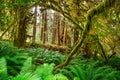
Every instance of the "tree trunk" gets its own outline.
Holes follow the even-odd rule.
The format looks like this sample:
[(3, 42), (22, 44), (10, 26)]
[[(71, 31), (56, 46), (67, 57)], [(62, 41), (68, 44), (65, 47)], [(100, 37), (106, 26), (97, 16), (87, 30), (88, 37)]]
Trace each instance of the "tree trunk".
[(26, 32), (27, 26), (26, 28), (27, 18), (25, 14), (26, 12), (27, 11), (23, 10), (23, 7), (20, 7), (20, 8), (19, 12), (20, 10), (19, 15), (19, 20), (18, 25), (19, 23), (18, 27), (16, 26), (17, 27), (17, 31), (18, 31), (15, 37), (14, 38), (14, 45), (20, 48), (21, 47), (25, 47), (26, 41), (26, 36), (27, 30)]
[(41, 36), (40, 40), (42, 43), (43, 39), (43, 27), (39, 28), (41, 29), (41, 35), (40, 38)]
[(43, 41), (44, 45), (48, 40), (48, 36), (47, 27), (47, 10), (44, 10), (42, 14), (42, 20), (43, 32)]
[(52, 30), (53, 28), (52, 37), (52, 44), (56, 44), (57, 42), (56, 43), (57, 39), (57, 26), (56, 28), (57, 24), (57, 15), (55, 11), (54, 16), (53, 26)]
[(37, 22), (36, 24), (37, 18), (37, 7), (36, 5), (34, 14), (35, 16), (34, 15), (35, 19), (33, 29), (33, 33), (32, 44), (34, 44), (36, 39), (36, 26)]
[(56, 34), (57, 32), (55, 27), (53, 28), (52, 37), (52, 44), (55, 44), (56, 42)]
[(56, 44), (60, 45), (60, 16), (58, 12), (57, 14), (57, 27), (58, 39), (58, 43)]

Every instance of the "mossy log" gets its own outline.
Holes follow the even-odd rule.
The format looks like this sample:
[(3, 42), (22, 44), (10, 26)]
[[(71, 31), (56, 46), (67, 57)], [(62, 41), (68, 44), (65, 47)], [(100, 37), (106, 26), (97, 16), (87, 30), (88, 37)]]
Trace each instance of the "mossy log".
[[(64, 53), (66, 51), (70, 51), (70, 48), (66, 46), (61, 46), (50, 44), (41, 44), (33, 43), (35, 44), (27, 45), (26, 44), (27, 49), (29, 47), (37, 47), (44, 48), (49, 50), (58, 51), (62, 53)], [(28, 44), (30, 43), (25, 43)]]

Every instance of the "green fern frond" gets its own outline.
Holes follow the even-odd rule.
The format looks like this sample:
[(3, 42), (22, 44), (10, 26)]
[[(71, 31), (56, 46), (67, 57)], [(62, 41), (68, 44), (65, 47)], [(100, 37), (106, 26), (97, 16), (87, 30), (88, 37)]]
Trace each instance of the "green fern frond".
[(80, 80), (80, 78), (76, 77), (75, 76), (73, 80)]
[(81, 65), (75, 65), (75, 67), (77, 70), (78, 75), (80, 75), (77, 77), (81, 79), (79, 80), (86, 80), (85, 70), (83, 69)]
[(114, 70), (110, 72), (104, 77), (110, 80), (117, 80), (116, 77), (117, 79), (116, 73), (120, 73), (118, 71), (114, 71)]
[(71, 80), (74, 76), (74, 75), (71, 70), (63, 69), (59, 71), (61, 72), (59, 73), (61, 73), (71, 78)]
[(95, 69), (94, 72), (93, 80), (102, 80), (100, 79), (105, 80), (103, 79), (110, 80), (118, 80), (114, 78), (118, 77), (114, 75), (117, 73), (119, 73), (119, 72), (115, 70), (108, 66), (104, 66), (102, 67), (98, 67), (98, 69)]
[(67, 77), (63, 76), (65, 75), (60, 74), (56, 74), (54, 77), (54, 80), (68, 80)]
[(43, 80), (68, 80), (67, 77), (66, 77), (63, 75), (59, 73), (60, 74), (53, 75), (49, 75)]
[(68, 66), (71, 71), (74, 75), (74, 76), (79, 77), (79, 74), (77, 68), (71, 65)]
[(102, 72), (98, 74), (95, 74), (92, 78), (92, 80), (102, 80), (104, 78), (104, 74), (102, 74)]
[(109, 71), (110, 67), (108, 66), (102, 66), (104, 67), (100, 67), (96, 69), (95, 74), (97, 74), (103, 72), (104, 70), (108, 71), (105, 69), (108, 69)]
[(89, 66), (85, 69), (86, 79), (89, 80), (87, 79), (91, 80), (93, 76), (94, 69), (94, 65), (90, 64), (92, 65), (87, 65)]
[(2, 58), (0, 58), (0, 80), (7, 80), (8, 79), (7, 68), (6, 61), (4, 57)]
[(32, 58), (31, 57), (29, 58), (25, 61), (24, 65), (21, 70), (20, 73), (24, 74), (25, 73), (30, 72), (32, 69)]
[(54, 64), (42, 64), (44, 65), (40, 65), (39, 68), (38, 66), (35, 72), (33, 73), (39, 75), (39, 77), (42, 77), (40, 78), (45, 79), (46, 76), (51, 75), (52, 75), (53, 71)]
[(31, 73), (28, 73), (24, 74), (20, 74), (16, 77), (11, 80), (42, 80), (39, 76)]

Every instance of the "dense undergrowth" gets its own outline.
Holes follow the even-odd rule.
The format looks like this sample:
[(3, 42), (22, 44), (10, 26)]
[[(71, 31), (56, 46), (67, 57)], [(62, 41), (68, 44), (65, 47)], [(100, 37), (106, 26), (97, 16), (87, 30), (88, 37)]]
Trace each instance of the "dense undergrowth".
[(109, 63), (105, 63), (102, 59), (100, 60), (87, 59), (82, 56), (81, 54), (76, 57), (77, 56), (73, 56), (73, 58), (69, 65), (64, 67), (61, 69), (59, 69), (53, 70), (54, 66), (55, 66), (61, 63), (65, 60), (66, 57), (58, 52), (46, 50), (47, 49), (38, 48), (34, 48), (20, 49), (16, 48), (9, 43), (5, 42), (0, 42), (0, 80), (120, 80), (120, 58), (118, 57), (116, 57), (109, 59)]

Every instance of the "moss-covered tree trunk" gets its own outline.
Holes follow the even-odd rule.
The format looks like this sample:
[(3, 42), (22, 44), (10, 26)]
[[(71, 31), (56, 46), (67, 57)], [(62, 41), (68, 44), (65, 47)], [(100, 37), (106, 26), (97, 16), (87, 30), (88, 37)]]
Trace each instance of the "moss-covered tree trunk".
[(104, 12), (106, 10), (112, 6), (114, 5), (112, 4), (114, 4), (116, 0), (105, 0), (105, 1), (101, 3), (94, 8), (90, 9), (87, 13), (87, 22), (85, 26), (84, 30), (81, 36), (82, 36), (78, 41), (74, 47), (73, 47), (66, 60), (66, 61), (61, 64), (57, 65), (54, 69), (58, 68), (62, 68), (63, 66), (68, 65), (71, 59), (71, 58), (81, 46), (83, 42), (87, 36), (87, 35), (89, 32), (91, 27), (92, 19), (95, 15), (99, 15), (99, 14)]
[(15, 46), (20, 48), (21, 47), (25, 47), (26, 41), (26, 36), (27, 30), (26, 32), (27, 26), (26, 28), (27, 18), (25, 14), (26, 13), (24, 9), (24, 7), (20, 7), (18, 12), (16, 13), (20, 13), (19, 14), (18, 18), (19, 16), (18, 20), (19, 19), (17, 24), (19, 25), (15, 27), (18, 27), (16, 29), (16, 33), (14, 39), (14, 44)]

